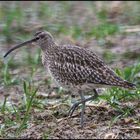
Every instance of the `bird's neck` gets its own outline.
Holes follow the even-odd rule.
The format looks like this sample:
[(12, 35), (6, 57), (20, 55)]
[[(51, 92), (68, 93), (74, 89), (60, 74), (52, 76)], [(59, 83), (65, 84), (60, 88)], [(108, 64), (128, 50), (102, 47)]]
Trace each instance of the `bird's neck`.
[(54, 49), (55, 50), (57, 48), (57, 44), (56, 43), (52, 41), (53, 42), (46, 42), (42, 44), (41, 43), (41, 48), (44, 53), (52, 53)]
[[(48, 64), (47, 64), (51, 56), (54, 56), (54, 52), (58, 49), (58, 45), (56, 43), (47, 44), (46, 42), (45, 44), (42, 44), (41, 49), (42, 50), (42, 53), (41, 54), (42, 54), (42, 62), (44, 66), (48, 66)], [(44, 46), (43, 46), (44, 45)]]

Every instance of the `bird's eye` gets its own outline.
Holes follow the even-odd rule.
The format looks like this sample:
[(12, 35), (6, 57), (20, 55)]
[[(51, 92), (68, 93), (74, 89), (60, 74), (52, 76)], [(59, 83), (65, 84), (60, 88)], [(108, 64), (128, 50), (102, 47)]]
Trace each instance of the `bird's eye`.
[(39, 40), (41, 38), (37, 37), (36, 36), (36, 40)]
[(43, 32), (39, 31), (37, 32), (36, 32), (34, 36), (35, 36), (37, 40), (42, 39), (46, 36), (45, 35)]

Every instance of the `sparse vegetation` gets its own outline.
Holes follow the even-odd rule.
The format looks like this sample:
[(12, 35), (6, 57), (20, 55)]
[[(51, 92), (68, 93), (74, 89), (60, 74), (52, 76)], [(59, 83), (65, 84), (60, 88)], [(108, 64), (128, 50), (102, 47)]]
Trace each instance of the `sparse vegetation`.
[[(0, 102), (0, 138), (84, 138), (104, 138), (112, 132), (114, 135), (110, 138), (139, 138), (140, 122), (139, 116), (140, 84), (140, 79), (139, 44), (139, 30), (140, 19), (139, 15), (140, 11), (140, 7), (139, 2), (108, 2), (72, 2), (68, 1), (54, 2), (49, 1), (27, 2), (23, 1), (7, 2), (2, 1), (0, 4), (0, 56)], [(55, 86), (43, 67), (41, 61), (41, 50), (33, 45), (25, 47), (12, 53), (7, 60), (3, 61), (3, 55), (11, 46), (30, 38), (37, 29), (42, 29), (47, 30), (53, 34), (59, 43), (69, 42), (89, 48), (99, 54), (104, 60), (108, 64), (115, 69), (116, 73), (123, 78), (136, 84), (138, 89), (134, 90), (127, 90), (115, 87), (104, 89), (98, 99), (98, 100), (87, 103), (87, 107), (85, 115), (87, 120), (86, 125), (83, 132), (79, 127), (77, 123), (79, 120), (79, 110), (75, 112), (75, 118), (67, 120), (66, 117), (66, 110), (68, 110), (71, 104), (71, 99), (77, 102), (78, 96), (71, 97), (69, 93), (62, 90), (59, 86), (58, 90), (53, 89)], [(130, 31), (126, 33), (125, 26), (130, 26)], [(120, 132), (122, 129), (127, 131), (129, 133)], [(88, 95), (92, 95), (94, 93), (88, 93)], [(135, 27), (137, 30), (133, 31)]]

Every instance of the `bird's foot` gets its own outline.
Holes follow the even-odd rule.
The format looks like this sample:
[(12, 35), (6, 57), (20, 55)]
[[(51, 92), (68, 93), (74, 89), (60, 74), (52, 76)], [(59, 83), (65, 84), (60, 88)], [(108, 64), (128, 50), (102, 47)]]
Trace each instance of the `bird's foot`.
[(70, 117), (74, 114), (73, 113), (75, 110), (79, 105), (80, 103), (81, 105), (81, 101), (78, 102), (73, 104), (68, 113), (69, 118)]
[(80, 94), (81, 98), (81, 101), (78, 102), (74, 104), (73, 105), (70, 109), (68, 113), (69, 118), (70, 117), (74, 114), (73, 113), (75, 110), (79, 105), (80, 104), (82, 104), (81, 117), (80, 121), (81, 127), (82, 128), (83, 128), (84, 122), (84, 118), (85, 104), (86, 102), (96, 98), (98, 97), (98, 94), (96, 90), (94, 89), (95, 94), (92, 96), (86, 99), (84, 97), (82, 93)]
[(92, 96), (88, 98), (73, 104), (68, 113), (68, 117), (69, 115), (70, 117), (74, 114), (73, 113), (77, 107), (81, 104), (86, 103), (86, 102), (91, 100), (94, 99), (95, 99), (95, 95), (93, 96)]

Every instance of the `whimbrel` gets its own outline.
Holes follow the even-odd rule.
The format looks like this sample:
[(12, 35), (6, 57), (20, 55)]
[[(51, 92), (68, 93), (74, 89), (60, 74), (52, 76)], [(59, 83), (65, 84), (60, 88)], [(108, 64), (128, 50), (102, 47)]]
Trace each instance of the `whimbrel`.
[[(80, 94), (81, 100), (81, 101), (74, 104), (71, 108), (69, 112), (70, 117), (71, 116), (76, 108), (79, 104), (82, 104), (81, 117), (80, 121), (81, 125), (82, 128), (83, 126), (84, 120), (85, 102), (90, 101), (88, 100), (95, 99), (98, 95), (96, 89), (97, 87), (112, 86), (116, 86), (130, 89), (134, 89), (135, 85), (117, 76), (114, 71), (109, 68), (95, 53), (90, 50), (78, 46), (72, 45), (58, 45), (55, 41), (53, 37), (49, 32), (45, 31), (39, 31), (34, 35), (33, 39), (24, 42), (10, 49), (4, 56), (5, 57), (11, 52), (16, 49), (32, 42), (36, 42), (39, 47), (41, 48), (42, 52), (42, 62), (46, 69), (49, 73), (57, 85), (67, 89), (72, 89), (70, 90), (75, 91)], [(95, 94), (94, 93), (92, 97), (85, 99), (83, 93), (88, 89), (89, 89), (93, 90)]]

